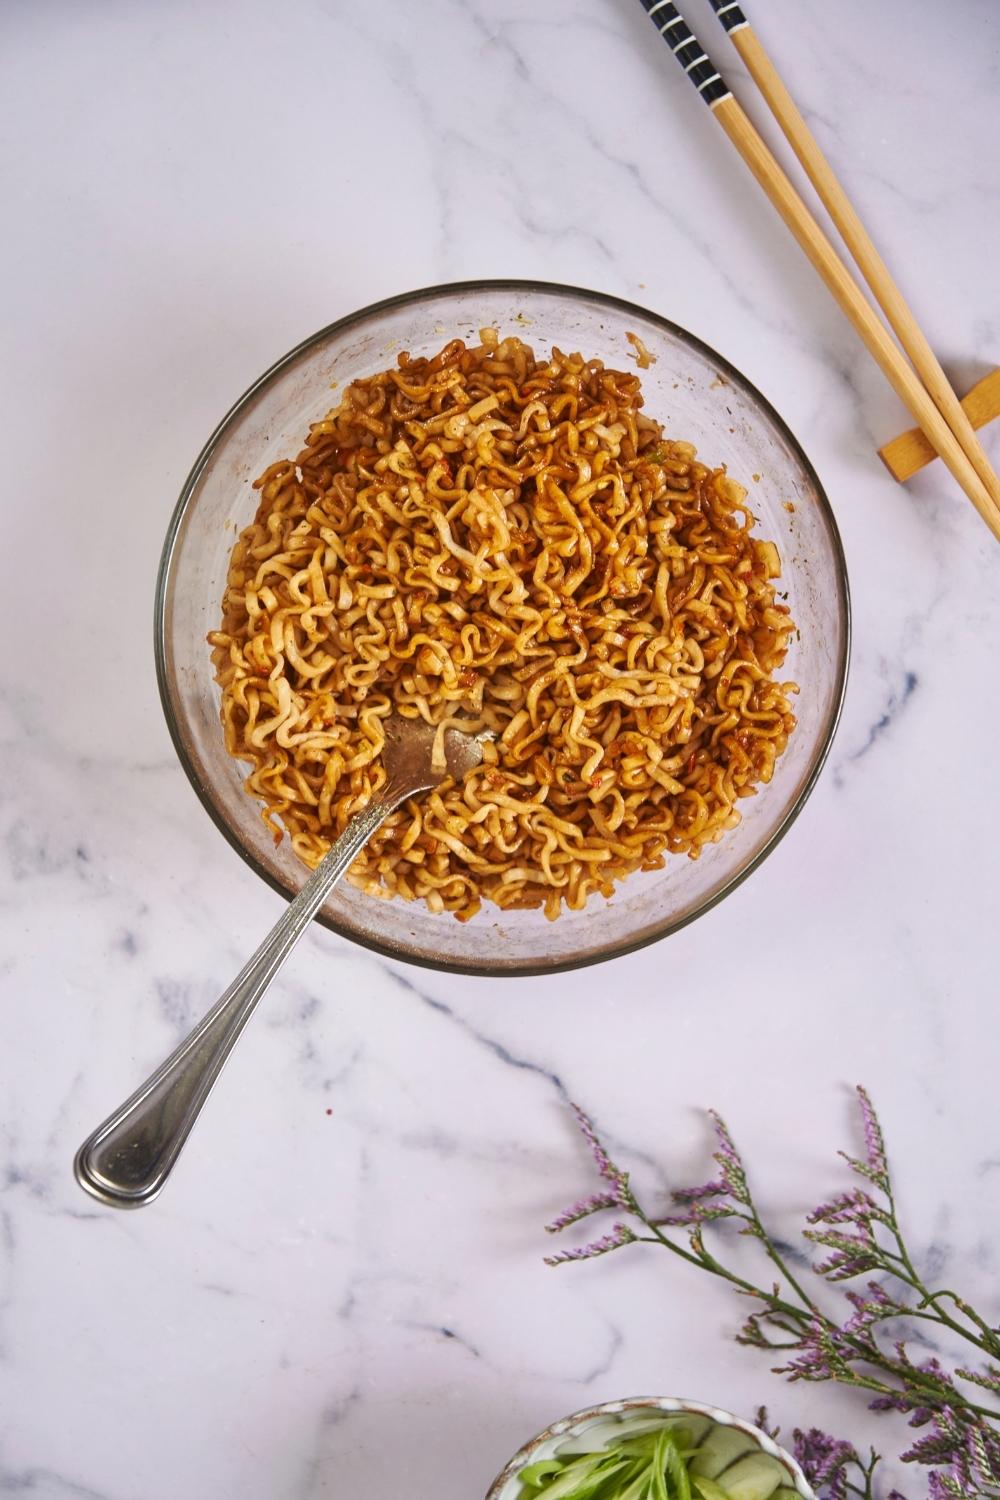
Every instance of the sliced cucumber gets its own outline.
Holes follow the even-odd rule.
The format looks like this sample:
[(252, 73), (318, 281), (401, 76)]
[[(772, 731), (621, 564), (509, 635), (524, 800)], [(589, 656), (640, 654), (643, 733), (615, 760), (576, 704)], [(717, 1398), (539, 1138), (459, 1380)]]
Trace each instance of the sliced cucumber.
[(520, 1470), (518, 1477), (522, 1485), (532, 1488), (537, 1488), (554, 1476), (562, 1472), (564, 1467), (556, 1458), (533, 1462)]
[(712, 1425), (710, 1419), (694, 1413), (680, 1412), (657, 1414), (635, 1418), (627, 1415), (621, 1418), (610, 1417), (599, 1420), (579, 1433), (559, 1443), (555, 1451), (559, 1456), (596, 1452), (607, 1446), (616, 1445), (633, 1438), (657, 1432), (666, 1427), (679, 1437), (681, 1428), (690, 1441), (690, 1446), (697, 1446)]
[(689, 1437), (691, 1447), (697, 1447), (713, 1426), (712, 1421), (709, 1417), (694, 1413), (684, 1412), (670, 1418), (671, 1426), (675, 1428), (682, 1428)]
[(776, 1460), (765, 1453), (758, 1451), (740, 1459), (718, 1476), (718, 1482), (731, 1500), (769, 1500), (779, 1488), (787, 1472)]
[(695, 1490), (702, 1500), (729, 1500), (727, 1493), (718, 1482), (705, 1476), (692, 1475), (692, 1482)]
[(709, 1432), (691, 1461), (690, 1468), (692, 1475), (701, 1475), (715, 1480), (736, 1460), (756, 1447), (755, 1440), (737, 1428), (725, 1425), (717, 1425)]
[(552, 1477), (546, 1478), (538, 1472), (544, 1467), (544, 1462), (530, 1466), (522, 1473), (522, 1490), (527, 1489), (528, 1493), (539, 1492), (532, 1483), (532, 1479), (541, 1478), (540, 1492), (544, 1494), (546, 1500), (583, 1500), (603, 1483), (605, 1478), (619, 1467), (611, 1452), (591, 1457), (583, 1456), (578, 1458)]
[(558, 1443), (555, 1451), (559, 1458), (576, 1454), (595, 1453), (607, 1447), (618, 1444), (624, 1437), (629, 1436), (620, 1422), (612, 1418), (607, 1418), (594, 1423), (579, 1434), (568, 1438)]

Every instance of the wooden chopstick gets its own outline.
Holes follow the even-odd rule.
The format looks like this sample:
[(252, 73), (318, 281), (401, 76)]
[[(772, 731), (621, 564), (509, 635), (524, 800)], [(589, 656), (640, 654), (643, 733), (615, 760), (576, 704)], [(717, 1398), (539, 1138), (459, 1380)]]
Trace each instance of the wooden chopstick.
[(1000, 482), (956, 394), (929, 343), (845, 191), (833, 171), (770, 58), (736, 0), (710, 0), (714, 10), (815, 189), (917, 373), (964, 450), (995, 504), (1000, 506)]
[(685, 72), (715, 116), (905, 405), (998, 541), (1000, 537), (1000, 511), (952, 431), (911, 366), (893, 340), (769, 148), (751, 123), (671, 0), (639, 0)]

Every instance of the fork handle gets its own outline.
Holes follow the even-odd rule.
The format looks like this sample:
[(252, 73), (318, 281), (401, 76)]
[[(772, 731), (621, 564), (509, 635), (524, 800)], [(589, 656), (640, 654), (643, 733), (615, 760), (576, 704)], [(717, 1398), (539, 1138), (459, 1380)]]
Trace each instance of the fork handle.
[(378, 827), (413, 791), (413, 787), (385, 794), (355, 815), (277, 922), (274, 928), (211, 1010), (161, 1066), (80, 1146), (73, 1167), (79, 1186), (106, 1205), (131, 1209), (149, 1204), (161, 1190), (236, 1041), (267, 988), (329, 894)]

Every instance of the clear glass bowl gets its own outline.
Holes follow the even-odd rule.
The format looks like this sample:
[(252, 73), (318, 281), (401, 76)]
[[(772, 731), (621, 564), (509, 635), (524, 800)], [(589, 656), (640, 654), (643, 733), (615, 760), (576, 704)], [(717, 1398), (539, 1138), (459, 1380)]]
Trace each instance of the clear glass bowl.
[(674, 932), (719, 901), (761, 864), (799, 812), (823, 765), (837, 724), (845, 687), (849, 647), (849, 594), (841, 541), (827, 498), (802, 448), (767, 401), (724, 358), (678, 326), (634, 305), (600, 294), (553, 284), (515, 281), (452, 284), (408, 293), (368, 307), (318, 332), (279, 361), (250, 388), (211, 435), (183, 488), (166, 537), (156, 590), (156, 663), (161, 696), (174, 745), (194, 788), (219, 829), (262, 878), (285, 895), (295, 894), (308, 874), (285, 842), (276, 847), (253, 798), (243, 790), (244, 768), (226, 753), (206, 636), (218, 623), (230, 550), (257, 507), (252, 481), (269, 463), (300, 450), (310, 423), (323, 415), (336, 400), (332, 389), (386, 367), (401, 349), (429, 356), (455, 335), (474, 340), (484, 325), (518, 334), (546, 354), (553, 345), (633, 369), (632, 332), (643, 340), (657, 362), (642, 372), (646, 413), (664, 422), (669, 436), (693, 442), (706, 463), (721, 464), (748, 489), (761, 536), (778, 542), (790, 607), (799, 629), (782, 674), (799, 683), (798, 726), (769, 786), (741, 803), (742, 823), (695, 860), (673, 855), (661, 871), (631, 875), (608, 901), (593, 896), (585, 909), (549, 922), (540, 911), (502, 912), (488, 905), (467, 924), (417, 903), (368, 897), (346, 883), (333, 891), (319, 919), (342, 935), (390, 957), (455, 972), (518, 975), (551, 972), (612, 958)]

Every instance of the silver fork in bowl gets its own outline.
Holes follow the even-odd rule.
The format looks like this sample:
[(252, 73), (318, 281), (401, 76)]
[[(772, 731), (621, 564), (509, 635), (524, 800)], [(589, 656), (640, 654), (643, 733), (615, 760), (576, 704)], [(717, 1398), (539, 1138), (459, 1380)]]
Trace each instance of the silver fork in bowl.
[(162, 1189), (195, 1122), (236, 1041), (267, 988), (329, 894), (383, 821), (408, 798), (435, 787), (448, 775), (458, 780), (482, 761), (485, 735), (473, 736), (449, 728), (444, 735), (445, 766), (433, 764), (434, 728), (393, 714), (385, 723), (383, 757), (388, 779), (377, 795), (351, 820), (269, 934), (212, 1009), (141, 1087), (98, 1127), (78, 1150), (73, 1167), (80, 1187), (105, 1204), (126, 1209), (148, 1205)]

